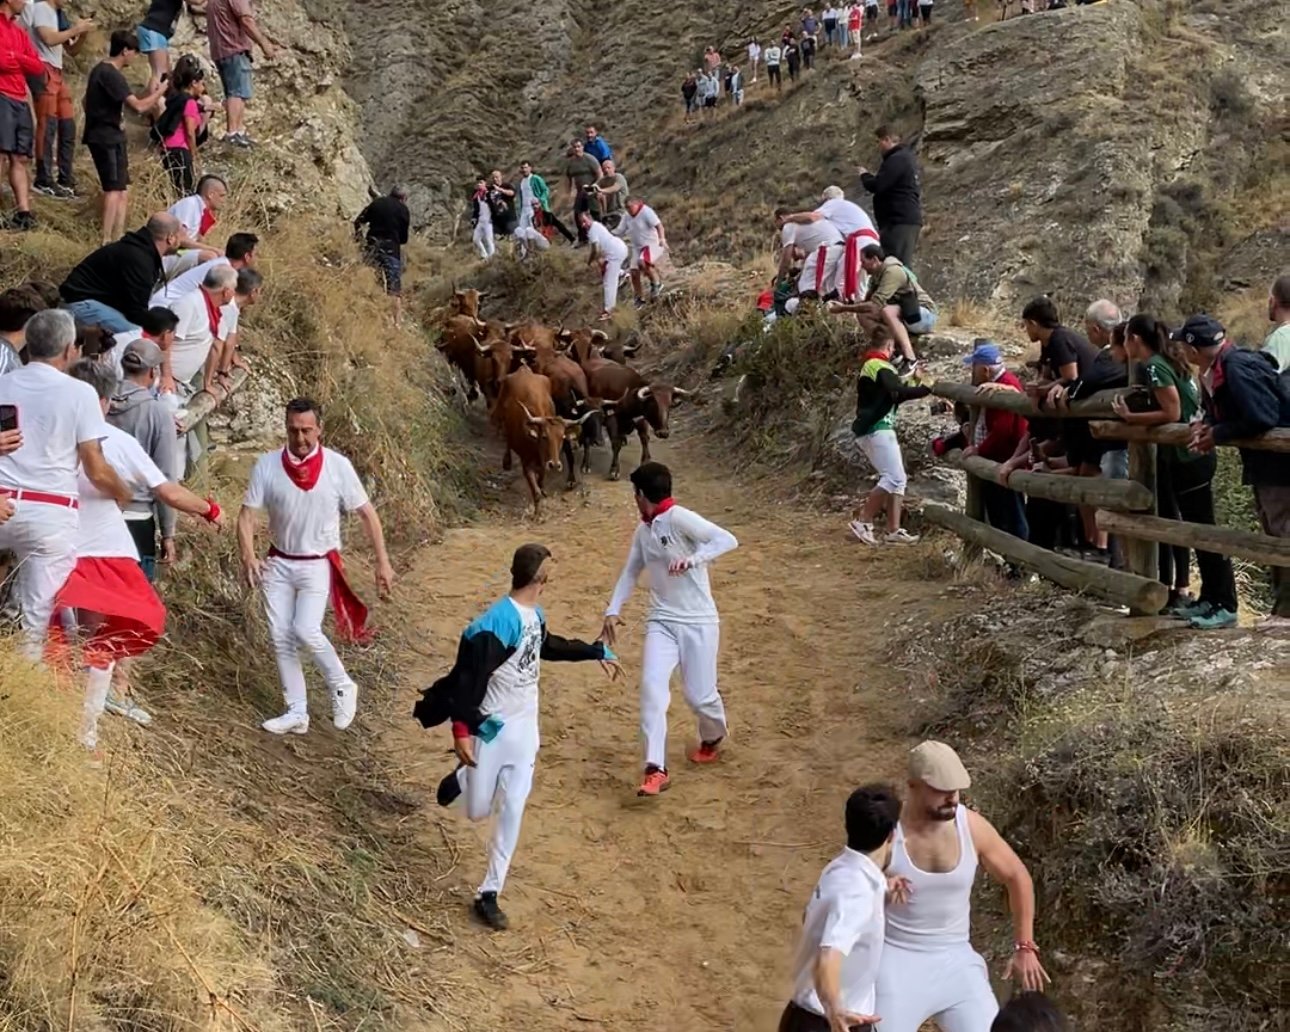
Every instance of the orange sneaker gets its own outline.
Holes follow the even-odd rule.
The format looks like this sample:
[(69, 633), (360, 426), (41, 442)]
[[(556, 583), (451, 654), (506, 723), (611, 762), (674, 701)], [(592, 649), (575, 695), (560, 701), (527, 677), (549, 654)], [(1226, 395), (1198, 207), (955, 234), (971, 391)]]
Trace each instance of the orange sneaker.
[(670, 777), (666, 770), (658, 767), (648, 767), (646, 771), (642, 782), (637, 793), (639, 797), (652, 796), (657, 796), (670, 787)]
[(707, 764), (715, 762), (719, 759), (719, 746), (721, 738), (710, 742), (702, 742), (687, 755), (690, 761), (697, 764)]

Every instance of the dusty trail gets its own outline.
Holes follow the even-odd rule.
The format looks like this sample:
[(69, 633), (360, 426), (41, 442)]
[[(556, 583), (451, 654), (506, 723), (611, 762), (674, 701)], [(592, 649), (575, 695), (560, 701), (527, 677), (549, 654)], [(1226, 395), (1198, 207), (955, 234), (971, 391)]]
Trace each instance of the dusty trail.
[[(922, 580), (919, 550), (866, 551), (848, 538), (838, 519), (768, 500), (764, 491), (739, 485), (691, 443), (657, 449), (676, 474), (679, 499), (732, 530), (741, 547), (713, 568), (714, 591), (722, 616), (721, 682), (731, 718), (731, 742), (721, 764), (697, 770), (684, 759), (696, 729), (674, 682), (669, 749), (673, 788), (657, 800), (638, 800), (637, 677), (646, 591), (640, 587), (626, 612), (620, 648), (627, 680), (611, 686), (595, 664), (543, 664), (541, 750), (520, 844), (503, 899), (513, 930), (494, 936), (471, 923), (467, 905), (483, 869), (487, 830), (433, 804), (433, 787), (450, 766), (446, 729), (431, 738), (403, 718), (387, 734), (415, 783), (428, 843), (456, 842), (460, 861), (445, 882), (459, 892), (452, 974), (478, 1003), (474, 1029), (549, 1032), (576, 1028), (759, 1032), (773, 1029), (787, 991), (791, 952), (802, 908), (821, 864), (839, 848), (841, 805), (848, 791), (864, 781), (898, 774), (906, 742), (901, 701), (905, 676), (880, 664), (897, 619), (954, 606), (936, 584)], [(505, 590), (510, 554), (523, 541), (540, 540), (552, 547), (558, 562), (544, 597), (549, 625), (561, 634), (593, 638), (636, 521), (628, 487), (592, 473), (589, 492), (554, 498), (542, 523), (521, 523), (514, 516), (450, 533), (404, 581), (424, 603), (414, 633), (438, 656), (451, 655), (462, 626)], [(419, 673), (428, 678), (442, 671), (438, 660)]]

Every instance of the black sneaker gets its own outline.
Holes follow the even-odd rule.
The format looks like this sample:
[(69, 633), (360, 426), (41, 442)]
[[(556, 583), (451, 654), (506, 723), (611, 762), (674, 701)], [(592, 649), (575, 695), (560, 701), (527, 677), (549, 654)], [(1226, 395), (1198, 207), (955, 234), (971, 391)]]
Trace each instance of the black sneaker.
[(37, 225), (37, 221), (34, 215), (29, 211), (17, 211), (12, 214), (8, 224), (10, 229), (21, 231), (26, 231), (34, 229)]
[(436, 798), (439, 805), (443, 807), (450, 806), (460, 795), (462, 790), (458, 776), (460, 765), (441, 780), (437, 789)]
[(509, 925), (508, 919), (498, 905), (496, 892), (484, 892), (474, 901), (473, 908), (475, 914), (483, 924), (494, 930), (506, 930)]
[(893, 366), (898, 374), (903, 377), (909, 374), (914, 368), (915, 362), (907, 357), (902, 355), (893, 362)]
[(79, 195), (76, 192), (75, 187), (69, 184), (59, 183), (53, 187), (54, 194), (57, 198), (69, 200), (78, 199)]
[(37, 181), (31, 185), (31, 191), (46, 197), (56, 197), (58, 196), (55, 184), (47, 182), (41, 182)]

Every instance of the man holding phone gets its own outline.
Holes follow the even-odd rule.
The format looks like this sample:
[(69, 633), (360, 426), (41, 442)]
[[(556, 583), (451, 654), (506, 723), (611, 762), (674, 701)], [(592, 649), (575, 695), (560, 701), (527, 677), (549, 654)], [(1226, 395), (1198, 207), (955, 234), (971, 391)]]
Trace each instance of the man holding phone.
[(423, 692), (413, 714), (427, 729), (450, 720), (459, 766), (441, 780), (436, 797), (446, 807), (465, 794), (467, 815), (473, 822), (488, 819), (500, 797), (498, 817), (490, 845), (488, 869), (473, 905), (476, 916), (493, 930), (505, 930), (509, 922), (497, 904), (518, 839), (524, 807), (531, 788), (539, 742), (538, 713), (538, 683), (541, 661), (599, 661), (612, 681), (622, 673), (613, 652), (604, 642), (587, 643), (550, 634), (539, 601), (549, 577), (551, 551), (541, 544), (526, 544), (515, 551), (511, 566), (512, 591), (469, 625), (462, 635), (453, 669)]

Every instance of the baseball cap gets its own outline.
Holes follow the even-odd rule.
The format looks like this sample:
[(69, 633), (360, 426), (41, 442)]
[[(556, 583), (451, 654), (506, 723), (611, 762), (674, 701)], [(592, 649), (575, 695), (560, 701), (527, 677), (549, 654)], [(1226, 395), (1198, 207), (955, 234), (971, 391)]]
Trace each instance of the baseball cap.
[(1001, 363), (1002, 355), (1000, 346), (992, 341), (980, 339), (976, 343), (974, 349), (963, 361), (963, 365), (997, 365)]
[(121, 357), (121, 364), (124, 369), (137, 372), (158, 367), (163, 363), (163, 354), (161, 350), (154, 342), (141, 338), (128, 344)]
[(1205, 313), (1198, 313), (1188, 318), (1183, 326), (1171, 333), (1171, 339), (1196, 347), (1209, 347), (1221, 345), (1226, 337), (1225, 328), (1217, 320)]
[(909, 753), (909, 776), (911, 780), (921, 781), (937, 791), (949, 792), (965, 790), (971, 786), (971, 778), (955, 751), (949, 745), (928, 739), (916, 747)]

